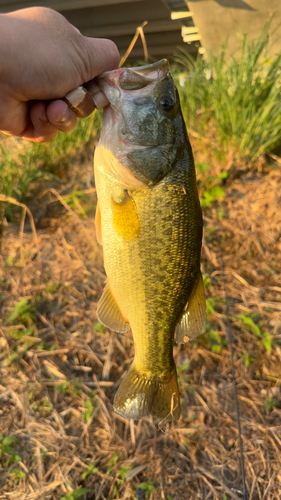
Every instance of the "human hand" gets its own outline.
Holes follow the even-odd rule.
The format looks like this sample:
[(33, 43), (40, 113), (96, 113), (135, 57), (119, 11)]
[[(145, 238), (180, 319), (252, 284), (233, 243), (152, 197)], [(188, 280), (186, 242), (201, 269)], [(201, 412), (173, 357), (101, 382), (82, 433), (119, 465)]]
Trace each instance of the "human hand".
[(55, 137), (59, 130), (66, 132), (73, 130), (77, 120), (74, 113), (62, 99), (71, 90), (94, 78), (102, 72), (118, 67), (119, 61), (119, 53), (114, 43), (110, 40), (86, 38), (60, 14), (54, 10), (40, 7), (34, 7), (0, 15), (0, 130), (9, 135), (19, 136), (29, 141), (38, 142), (48, 141)]

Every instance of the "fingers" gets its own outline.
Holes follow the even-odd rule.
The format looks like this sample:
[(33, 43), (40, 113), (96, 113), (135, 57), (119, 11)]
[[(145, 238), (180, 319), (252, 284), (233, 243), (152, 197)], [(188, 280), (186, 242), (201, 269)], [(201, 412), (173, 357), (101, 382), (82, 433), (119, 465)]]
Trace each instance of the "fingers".
[[(112, 70), (118, 68), (120, 60), (120, 55), (118, 50), (114, 42), (110, 40), (106, 39), (102, 39), (92, 38), (83, 37), (84, 41), (85, 50), (83, 51), (83, 55), (81, 59), (84, 61), (84, 71), (82, 70), (84, 82), (91, 80), (104, 71)], [(84, 75), (85, 68), (87, 73)]]
[(38, 102), (33, 105), (30, 110), (30, 119), (28, 124), (24, 131), (20, 136), (24, 139), (34, 142), (40, 143), (50, 141), (58, 134), (59, 130), (66, 132), (72, 131), (76, 127), (77, 120), (74, 112), (70, 110), (64, 101), (57, 100), (53, 101), (47, 108), (46, 103)]
[(49, 122), (53, 125), (59, 130), (64, 132), (68, 132), (72, 131), (75, 127), (77, 123), (77, 119), (75, 114), (67, 105), (64, 101), (60, 100), (55, 100), (48, 106), (47, 111), (47, 115)]
[(50, 123), (47, 116), (46, 109), (46, 104), (41, 102), (36, 102), (31, 108), (29, 114), (29, 119), (27, 125), (25, 129), (19, 136), (25, 139), (30, 141), (39, 143), (51, 140), (57, 135), (58, 131), (55, 126)]

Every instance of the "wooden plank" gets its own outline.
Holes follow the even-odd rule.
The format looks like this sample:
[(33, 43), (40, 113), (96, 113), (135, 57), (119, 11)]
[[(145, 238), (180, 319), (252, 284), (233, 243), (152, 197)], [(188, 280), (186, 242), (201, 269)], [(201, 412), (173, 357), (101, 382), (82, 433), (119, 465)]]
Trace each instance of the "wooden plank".
[(14, 1), (0, 0), (0, 13), (5, 13), (24, 8), (36, 6), (41, 6), (51, 8), (58, 11), (72, 10), (90, 7), (107, 6), (114, 5), (122, 3), (141, 2), (145, 0), (122, 0), (122, 2), (119, 0), (40, 0), (36, 1), (28, 0), (16, 0)]
[[(125, 53), (135, 33), (136, 28), (147, 19), (148, 23), (144, 30), (149, 53), (152, 58), (168, 57), (173, 53), (177, 51), (176, 47), (183, 44), (181, 33), (182, 24), (190, 28), (193, 20), (189, 17), (181, 20), (171, 20), (171, 10), (188, 13), (182, 6), (179, 1), (173, 3), (173, 9), (169, 9), (165, 0), (9, 0), (0, 0), (0, 12), (4, 12), (35, 5), (50, 7), (62, 12), (68, 21), (79, 29), (83, 35), (111, 39), (115, 42), (121, 53)], [(131, 61), (144, 58), (142, 43), (139, 39), (129, 59)], [(195, 55), (199, 49), (194, 44), (190, 44), (185, 48)]]
[[(183, 40), (180, 33), (176, 30), (177, 31), (169, 32), (168, 36), (167, 33), (149, 33), (145, 35), (148, 51), (150, 50), (150, 46), (158, 46), (172, 44), (170, 45), (183, 44)], [(118, 48), (120, 49), (124, 47), (128, 47), (132, 39), (132, 35), (123, 35), (110, 38), (115, 42)], [(136, 46), (142, 46), (142, 41), (141, 43), (140, 37), (137, 41)]]
[(189, 11), (182, 11), (178, 12), (171, 12), (171, 19), (174, 20), (184, 19), (192, 17), (193, 13)]
[[(144, 20), (147, 20), (149, 24), (153, 21), (165, 21), (173, 23), (170, 19), (170, 11), (162, 4), (161, 0), (143, 0), (138, 4), (136, 6), (135, 2), (128, 2), (125, 7), (120, 4), (113, 5), (109, 7), (100, 6), (95, 8), (91, 8), (79, 9), (75, 11), (64, 11), (63, 13), (66, 18), (79, 29), (97, 27), (109, 27), (112, 25), (127, 23), (137, 23), (137, 26), (141, 24)], [(179, 25), (178, 21), (175, 22)]]
[(183, 26), (181, 29), (181, 33), (182, 37), (192, 34), (199, 33), (199, 31), (198, 27), (193, 26), (189, 27)]
[(183, 41), (188, 43), (191, 42), (198, 41), (202, 39), (202, 36), (201, 35), (197, 33), (198, 34), (190, 34), (186, 35), (183, 37)]
[[(184, 44), (182, 38), (178, 32), (170, 33), (168, 37), (167, 35), (159, 36), (159, 34), (150, 34), (146, 36), (146, 40), (147, 44), (149, 57), (154, 58), (164, 57), (168, 58), (174, 53), (178, 52), (177, 47), (181, 46), (185, 48), (190, 53), (196, 56), (198, 49), (194, 43), (188, 45)], [(133, 37), (127, 36), (121, 36), (119, 37), (112, 37), (112, 39), (116, 44), (122, 56), (125, 53)], [(144, 56), (143, 47), (140, 39), (139, 38), (129, 58), (130, 61), (139, 59), (143, 60)]]
[[(103, 38), (107, 37), (108, 38), (124, 35), (129, 35), (133, 36), (140, 22), (136, 22), (134, 23), (125, 23), (116, 25), (104, 26), (96, 26), (88, 28), (81, 30), (83, 35)], [(180, 34), (181, 26), (177, 26), (173, 23), (168, 21), (152, 21), (147, 24), (144, 29), (145, 36), (149, 33), (161, 33), (174, 31), (177, 27)]]
[[(169, 59), (173, 55), (180, 52), (178, 49), (179, 45), (165, 44), (167, 45), (151, 47), (149, 51), (149, 57), (155, 60), (163, 58)], [(128, 57), (128, 61), (144, 60), (144, 56), (143, 49), (139, 48), (134, 48), (130, 56)], [(187, 51), (195, 57), (199, 49), (193, 45), (189, 45)], [(125, 50), (122, 51), (120, 50), (122, 56), (125, 52)], [(186, 49), (186, 44), (181, 46)]]

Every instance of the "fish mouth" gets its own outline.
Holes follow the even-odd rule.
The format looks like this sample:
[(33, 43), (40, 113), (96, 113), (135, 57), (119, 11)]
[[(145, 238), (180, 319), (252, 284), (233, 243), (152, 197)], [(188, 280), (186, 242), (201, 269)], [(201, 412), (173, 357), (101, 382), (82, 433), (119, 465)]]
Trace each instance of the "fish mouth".
[(104, 72), (97, 77), (96, 82), (102, 92), (107, 98), (110, 104), (114, 104), (120, 97), (123, 90), (130, 94), (136, 91), (143, 91), (147, 92), (145, 89), (150, 86), (155, 86), (160, 81), (169, 75), (169, 63), (165, 58), (159, 61), (148, 65), (129, 68), (121, 68), (114, 70)]

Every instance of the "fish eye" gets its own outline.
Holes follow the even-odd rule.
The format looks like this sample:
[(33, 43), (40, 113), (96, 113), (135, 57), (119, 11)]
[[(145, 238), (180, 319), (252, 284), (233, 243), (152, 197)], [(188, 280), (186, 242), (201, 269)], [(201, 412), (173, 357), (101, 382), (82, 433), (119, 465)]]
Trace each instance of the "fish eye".
[(175, 106), (175, 102), (173, 98), (169, 95), (165, 95), (161, 97), (159, 101), (159, 104), (162, 110), (167, 112), (171, 111), (174, 107)]

